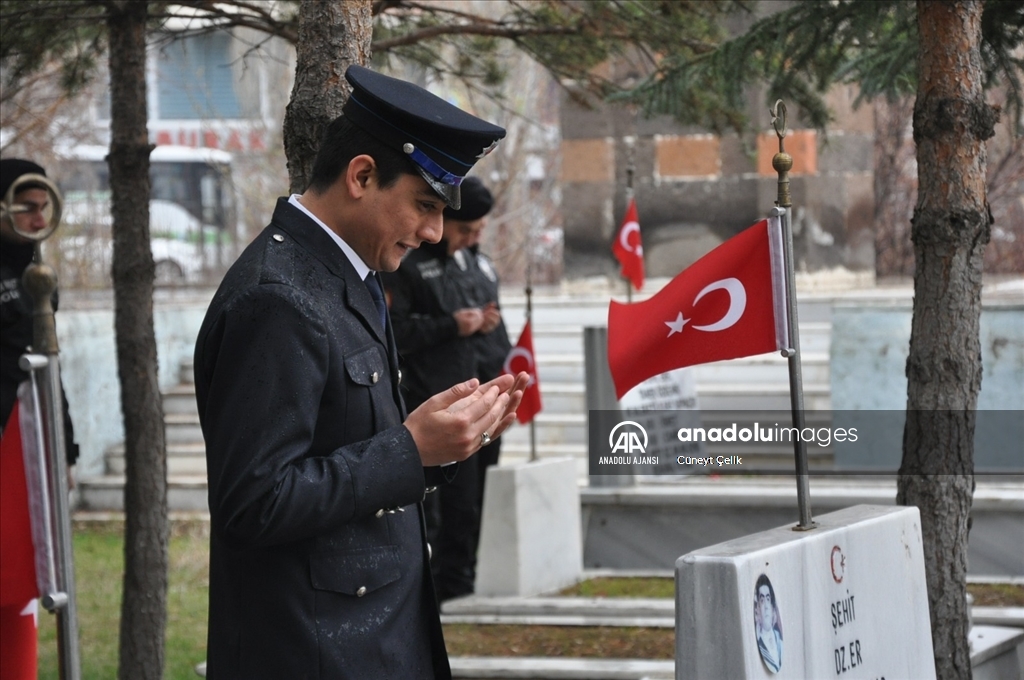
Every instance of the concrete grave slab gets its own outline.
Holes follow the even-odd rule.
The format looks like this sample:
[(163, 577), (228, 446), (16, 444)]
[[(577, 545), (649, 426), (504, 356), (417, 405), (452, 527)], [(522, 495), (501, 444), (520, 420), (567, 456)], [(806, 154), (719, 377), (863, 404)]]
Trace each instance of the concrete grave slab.
[(677, 623), (676, 678), (840, 678), (844, 680), (890, 678), (935, 678), (919, 513), (917, 508), (860, 505), (816, 517), (817, 529), (800, 533), (787, 526), (758, 533), (688, 553), (676, 561)]
[(1018, 680), (1024, 671), (1024, 630), (1017, 628), (975, 625), (970, 632), (972, 676), (974, 680)]
[(487, 473), (475, 589), (476, 594), (484, 596), (507, 595), (530, 596), (560, 589), (576, 583), (582, 574), (582, 544), (577, 464), (573, 458), (558, 458), (504, 466), (492, 466)]

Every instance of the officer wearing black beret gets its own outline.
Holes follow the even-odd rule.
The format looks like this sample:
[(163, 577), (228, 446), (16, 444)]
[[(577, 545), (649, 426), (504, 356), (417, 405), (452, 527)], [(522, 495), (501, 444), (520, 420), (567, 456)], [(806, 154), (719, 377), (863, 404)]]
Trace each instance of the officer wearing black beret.
[(429, 488), (454, 476), (457, 466), (510, 424), (528, 376), (464, 381), (430, 398), (408, 415), (399, 392), (400, 374), (392, 329), (376, 273), (396, 270), (405, 254), (440, 239), (444, 206), (459, 206), (462, 177), (504, 136), (504, 130), (462, 111), (414, 85), (352, 65), (345, 74), (353, 89), (340, 117), (328, 126), (306, 192), (279, 200), (272, 221), (232, 266), (212, 301), (199, 334), (195, 354), (196, 392), (207, 450), (211, 534), (208, 678), (229, 678), (446, 678), (451, 677), (429, 570), (421, 502)]

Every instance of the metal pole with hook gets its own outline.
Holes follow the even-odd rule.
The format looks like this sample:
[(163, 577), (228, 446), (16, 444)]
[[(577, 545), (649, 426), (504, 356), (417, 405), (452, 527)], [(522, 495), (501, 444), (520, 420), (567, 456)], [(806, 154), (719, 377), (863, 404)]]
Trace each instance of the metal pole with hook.
[[(43, 420), (37, 422), (37, 440), (45, 445), (45, 474), (41, 484), (48, 506), (45, 510), (47, 535), (45, 541), (49, 586), (41, 595), (41, 604), (57, 617), (60, 676), (62, 680), (77, 680), (81, 677), (76, 598), (71, 534), (68, 475), (66, 459), (66, 438), (63, 419), (63, 401), (58, 350), (51, 299), (56, 286), (56, 276), (52, 267), (39, 263), (34, 263), (26, 269), (23, 279), (25, 288), (33, 300), (34, 341), (33, 348), (37, 353), (23, 355), (19, 363), (23, 370), (30, 371), (34, 394), (38, 383), (42, 390), (37, 403)], [(44, 451), (39, 451), (40, 459), (44, 458)]]
[[(525, 315), (525, 323), (524, 328), (528, 327), (532, 329), (532, 276), (534, 248), (535, 241), (534, 237), (534, 230), (531, 225), (527, 254), (526, 278), (525, 295), (526, 300)], [(529, 434), (530, 452), (529, 457), (530, 463), (538, 460), (536, 441), (536, 416), (529, 421)], [(536, 358), (534, 355), (531, 359), (535, 371), (536, 363)]]
[[(24, 272), (21, 283), (32, 302), (33, 343), (28, 352), (19, 358), (19, 367), (30, 375), (30, 389), (19, 391), (19, 399), (24, 398), (23, 408), (34, 416), (31, 431), (23, 431), (26, 475), (33, 529), (33, 541), (37, 556), (37, 578), (43, 607), (56, 615), (59, 670), (61, 680), (80, 680), (81, 666), (71, 534), (66, 436), (64, 428), (64, 409), (53, 301), (58, 281), (54, 269), (41, 261), (41, 243), (55, 232), (61, 221), (63, 201), (60, 191), (44, 174), (28, 173), (18, 177), (0, 199), (0, 219), (9, 224), (13, 231), (28, 242), (34, 242), (34, 259)], [(23, 191), (42, 189), (48, 193), (47, 203), (39, 209), (46, 223), (42, 229), (27, 228), (18, 215), (33, 211), (32, 205), (19, 202), (18, 197)]]
[[(529, 421), (530, 451), (530, 456), (529, 460), (533, 462), (538, 460), (536, 437), (536, 415)], [(527, 283), (525, 291), (526, 293), (526, 324), (529, 325), (532, 332), (532, 291), (531, 278), (528, 269)], [(535, 356), (533, 358), (533, 365), (536, 366)]]
[[(796, 299), (791, 218), (791, 200), (789, 184), (789, 173), (793, 165), (792, 156), (785, 152), (784, 141), (787, 131), (785, 103), (780, 98), (771, 110), (773, 127), (779, 139), (779, 152), (772, 158), (772, 165), (778, 174), (778, 197), (771, 216), (780, 218), (782, 224), (786, 283), (786, 299), (790, 347), (783, 349), (781, 354), (788, 359), (792, 420), (793, 426), (802, 432), (805, 425), (798, 316)], [(799, 522), (793, 530), (806, 531), (815, 528), (810, 506), (809, 477), (806, 443), (799, 436), (794, 438), (795, 465)]]

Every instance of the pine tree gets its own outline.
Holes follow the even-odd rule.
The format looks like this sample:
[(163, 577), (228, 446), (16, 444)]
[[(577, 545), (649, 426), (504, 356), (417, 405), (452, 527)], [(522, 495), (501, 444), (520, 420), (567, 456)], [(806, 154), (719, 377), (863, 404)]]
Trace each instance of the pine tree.
[(936, 673), (942, 679), (971, 678), (965, 596), (969, 515), (974, 487), (973, 444), (977, 398), (981, 383), (981, 350), (979, 340), (982, 255), (989, 238), (992, 219), (985, 192), (986, 140), (992, 136), (1000, 112), (985, 102), (984, 89), (998, 84), (1006, 89), (1009, 112), (1021, 134), (1021, 46), (1024, 41), (1024, 5), (1007, 0), (940, 2), (872, 2), (811, 0), (793, 4), (790, 8), (757, 21), (747, 32), (698, 57), (668, 56), (660, 72), (636, 88), (632, 96), (650, 112), (671, 113), (681, 120), (716, 128), (744, 129), (743, 97), (749, 85), (766, 82), (768, 101), (781, 97), (797, 104), (809, 124), (823, 129), (829, 117), (821, 96), (835, 83), (859, 83), (862, 99), (884, 95), (893, 98), (917, 91), (913, 125), (920, 189), (911, 228), (915, 260), (913, 322), (907, 366), (908, 396), (897, 503), (920, 507)]

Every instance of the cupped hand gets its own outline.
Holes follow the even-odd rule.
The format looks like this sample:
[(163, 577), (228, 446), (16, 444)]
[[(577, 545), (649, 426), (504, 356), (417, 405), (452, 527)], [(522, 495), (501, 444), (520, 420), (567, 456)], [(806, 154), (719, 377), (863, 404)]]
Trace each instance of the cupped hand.
[(416, 443), (424, 466), (434, 466), (464, 460), (481, 448), (485, 431), (493, 439), (501, 435), (515, 419), (515, 411), (521, 400), (524, 389), (529, 380), (529, 374), (522, 372), (515, 376), (503, 375), (482, 385), (475, 379), (458, 384), (447, 390), (432, 397), (411, 413), (404, 423)]

